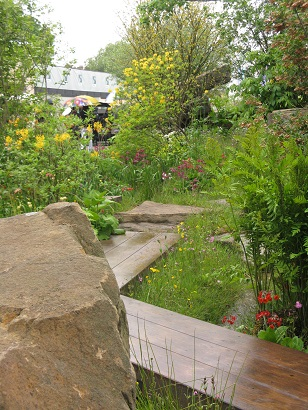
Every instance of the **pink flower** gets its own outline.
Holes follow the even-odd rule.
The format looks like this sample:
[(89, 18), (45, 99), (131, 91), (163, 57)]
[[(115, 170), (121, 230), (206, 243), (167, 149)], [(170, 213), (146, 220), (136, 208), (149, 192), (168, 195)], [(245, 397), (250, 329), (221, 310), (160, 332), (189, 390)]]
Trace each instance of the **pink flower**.
[(302, 308), (302, 304), (298, 301), (296, 301), (295, 306), (295, 308), (299, 309)]

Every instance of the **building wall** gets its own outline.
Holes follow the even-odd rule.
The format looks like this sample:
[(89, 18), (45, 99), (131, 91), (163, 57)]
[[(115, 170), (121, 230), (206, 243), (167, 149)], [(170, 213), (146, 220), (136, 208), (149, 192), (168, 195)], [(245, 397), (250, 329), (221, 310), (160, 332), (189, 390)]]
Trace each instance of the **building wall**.
[(117, 85), (115, 81), (112, 78), (111, 74), (74, 68), (70, 69), (62, 67), (50, 67), (50, 69), (46, 79), (41, 76), (34, 89), (34, 93), (46, 92), (46, 85), (47, 87), (47, 93), (50, 98), (54, 95), (60, 96), (63, 102), (69, 98), (83, 94), (92, 96), (98, 99), (105, 99), (109, 93), (115, 89)]

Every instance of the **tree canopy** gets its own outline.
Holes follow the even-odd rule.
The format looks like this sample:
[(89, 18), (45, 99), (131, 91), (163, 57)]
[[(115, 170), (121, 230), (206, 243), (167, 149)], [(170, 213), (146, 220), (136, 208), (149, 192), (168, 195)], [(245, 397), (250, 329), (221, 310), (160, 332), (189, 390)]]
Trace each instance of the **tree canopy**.
[(133, 56), (132, 50), (130, 44), (123, 40), (113, 43), (108, 44), (104, 49), (101, 48), (96, 56), (88, 59), (85, 66), (86, 69), (91, 70), (110, 73), (117, 79), (124, 79), (123, 71), (126, 67), (130, 66)]
[(54, 39), (53, 26), (41, 23), (36, 16), (38, 12), (35, 2), (28, 0), (24, 1), (10, 0), (1, 0), (0, 5), (0, 69), (1, 73), (0, 88), (0, 115), (4, 119), (8, 116), (10, 105), (22, 95), (34, 83), (37, 76), (41, 74), (45, 75), (47, 67), (51, 64), (54, 53)]

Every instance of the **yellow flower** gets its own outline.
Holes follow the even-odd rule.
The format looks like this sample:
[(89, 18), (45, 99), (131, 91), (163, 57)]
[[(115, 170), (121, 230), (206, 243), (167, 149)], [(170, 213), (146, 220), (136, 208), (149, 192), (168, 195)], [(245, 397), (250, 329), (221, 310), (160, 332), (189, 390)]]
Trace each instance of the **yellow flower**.
[(29, 130), (27, 129), (18, 129), (20, 130), (16, 130), (16, 135), (20, 135), (20, 139), (22, 140), (26, 140), (28, 138)]
[(93, 127), (96, 132), (101, 132), (102, 130), (102, 124), (99, 122), (94, 122)]
[(10, 136), (6, 136), (5, 139), (5, 145), (8, 146), (12, 144), (13, 140)]
[(177, 289), (178, 286), (175, 284), (174, 285), (174, 289)]
[(150, 270), (154, 273), (158, 273), (161, 271), (155, 268), (150, 268)]
[(41, 150), (39, 149), (43, 149), (45, 143), (45, 139), (44, 135), (38, 135), (34, 138), (36, 138), (36, 141), (35, 145), (36, 149)]
[(54, 138), (56, 142), (60, 142), (61, 143), (65, 141), (70, 139), (70, 135), (68, 133), (65, 133), (61, 134), (57, 134)]
[(182, 248), (178, 248), (178, 249), (181, 253), (183, 249)]
[(16, 147), (17, 149), (21, 149), (22, 147), (23, 140), (24, 139), (20, 138), (16, 141)]
[(99, 155), (98, 151), (94, 151), (92, 152), (91, 152), (90, 156), (93, 157), (98, 157)]

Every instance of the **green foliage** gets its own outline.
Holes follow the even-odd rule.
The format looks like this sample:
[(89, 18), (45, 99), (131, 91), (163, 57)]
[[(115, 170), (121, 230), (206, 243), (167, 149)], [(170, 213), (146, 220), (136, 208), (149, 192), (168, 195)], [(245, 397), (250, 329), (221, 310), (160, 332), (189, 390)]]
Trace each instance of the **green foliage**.
[(123, 234), (125, 233), (124, 229), (118, 229), (119, 221), (114, 216), (114, 208), (117, 203), (111, 200), (106, 198), (106, 192), (100, 192), (93, 190), (86, 194), (83, 199), (84, 209), (88, 218), (92, 224), (94, 230), (99, 240), (104, 240), (109, 239), (112, 234)]
[(206, 212), (201, 215), (196, 215), (179, 224), (178, 231), (181, 238), (177, 245), (159, 260), (132, 284), (127, 288), (127, 294), (132, 297), (161, 307), (216, 324), (220, 324), (223, 316), (241, 295), (247, 283), (245, 264), (237, 247), (219, 241), (216, 235), (226, 230), (225, 219), (229, 220), (231, 216), (228, 209), (221, 205), (208, 203)]
[(18, 116), (12, 116), (5, 128), (0, 131), (0, 216), (5, 217), (33, 210), (40, 210), (50, 203), (62, 200), (73, 201), (84, 196), (84, 193), (93, 189), (107, 189), (109, 194), (121, 194), (121, 170), (119, 162), (116, 158), (105, 159), (100, 152), (90, 152), (81, 148), (81, 142), (74, 133), (74, 128), (80, 126), (80, 121), (74, 117), (63, 117), (59, 115), (63, 108), (43, 102), (31, 101), (22, 103)]
[[(234, 70), (233, 76), (241, 81), (235, 88), (245, 101), (251, 96), (258, 99), (268, 111), (304, 105), (306, 100), (305, 93), (301, 87), (296, 87), (297, 83), (293, 75), (292, 81), (287, 81), (290, 74), (290, 66), (294, 67), (297, 63), (297, 75), (298, 81), (304, 81), (306, 59), (302, 58), (307, 52), (303, 45), (305, 34), (303, 30), (305, 22), (299, 26), (295, 24), (296, 17), (292, 17), (286, 27), (291, 27), (285, 31), (284, 37), (275, 33), (278, 29), (276, 20), (282, 19), (288, 11), (288, 1), (282, 2), (277, 2), (262, 0), (228, 0), (224, 5), (223, 13), (217, 13), (217, 26), (221, 30), (221, 34), (230, 45)], [(292, 47), (293, 59), (289, 56), (289, 65), (286, 71), (286, 48), (290, 52)], [(298, 51), (302, 52), (302, 57), (298, 56)], [(290, 38), (294, 39), (289, 43)], [(304, 16), (304, 9), (302, 15)]]
[(105, 72), (109, 73), (117, 79), (123, 79), (124, 77), (123, 72), (125, 68), (130, 66), (133, 58), (133, 54), (131, 48), (129, 44), (123, 40), (113, 43), (108, 44), (104, 49), (100, 49), (98, 53), (95, 57), (88, 59), (86, 63), (86, 69), (91, 70)]
[(264, 340), (279, 344), (290, 348), (308, 353), (308, 349), (305, 350), (303, 340), (297, 336), (294, 336), (293, 338), (286, 336), (288, 328), (287, 326), (282, 326), (275, 329), (269, 327), (265, 330), (260, 330), (258, 333), (258, 338)]
[(308, 23), (307, 2), (303, 0), (296, 1), (282, 0), (278, 1), (272, 0), (273, 8), (270, 18), (270, 28), (279, 34), (275, 36), (272, 46), (276, 50), (280, 50), (282, 57), (282, 68), (277, 72), (276, 79), (280, 82), (285, 81), (292, 89), (297, 92), (300, 98), (302, 106), (308, 102), (307, 94), (308, 90), (308, 58), (307, 60)]
[(171, 16), (175, 8), (175, 7), (179, 7), (184, 6), (187, 2), (187, 0), (168, 0), (170, 1), (162, 0), (151, 0), (146, 2), (139, 4), (137, 9), (139, 13), (142, 24), (149, 24), (150, 16), (153, 16), (156, 21), (163, 16), (167, 19)]
[(214, 22), (208, 9), (202, 5), (192, 2), (185, 7), (176, 7), (168, 20), (165, 20), (162, 15), (158, 20), (152, 12), (148, 16), (149, 22), (145, 25), (140, 22), (137, 10), (137, 18), (132, 20), (131, 24), (126, 27), (126, 39), (131, 45), (134, 53), (134, 57), (137, 61), (143, 58), (148, 58), (154, 54), (158, 54), (162, 55), (166, 50), (173, 52), (177, 50), (182, 60), (182, 67), (186, 62), (186, 77), (191, 76), (196, 76), (204, 72), (215, 68), (225, 62), (225, 59), (227, 51), (225, 42), (221, 38), (220, 33), (216, 30)]
[(280, 125), (280, 135), (260, 124), (248, 128), (244, 136), (238, 138), (239, 146), (232, 164), (233, 179), (236, 186), (236, 193), (233, 199), (239, 205), (243, 212), (239, 221), (240, 226), (244, 231), (249, 243), (247, 250), (247, 256), (253, 263), (251, 270), (251, 278), (256, 294), (265, 289), (273, 289), (281, 294), (284, 307), (294, 306), (296, 301), (300, 301), (304, 307), (299, 310), (299, 328), (302, 332), (307, 326), (308, 293), (307, 284), (308, 255), (307, 250), (308, 227), (307, 218), (308, 167), (306, 139), (298, 141), (292, 134), (282, 134)]
[[(122, 87), (119, 92), (119, 97), (128, 102), (118, 109), (118, 116), (117, 121), (120, 128), (120, 131), (115, 140), (115, 148), (125, 147), (125, 150), (134, 153), (140, 148), (145, 150), (147, 154), (153, 155), (165, 142), (163, 135), (169, 131), (180, 126), (182, 111), (183, 95), (180, 86), (181, 80), (180, 78), (183, 67), (178, 52), (166, 52), (162, 55), (155, 54), (151, 57), (133, 61), (134, 68), (127, 68), (124, 72), (126, 79)], [(183, 85), (188, 93), (188, 84)]]
[(4, 125), (12, 112), (17, 109), (20, 103), (20, 97), (25, 91), (27, 87), (33, 84), (39, 74), (45, 74), (48, 66), (50, 65), (54, 54), (54, 27), (50, 25), (40, 23), (36, 16), (38, 11), (34, 1), (28, 0), (24, 1), (2, 0), (0, 3), (0, 69), (1, 73), (0, 90), (0, 125)]

